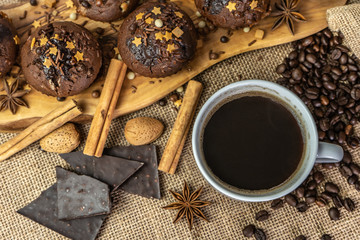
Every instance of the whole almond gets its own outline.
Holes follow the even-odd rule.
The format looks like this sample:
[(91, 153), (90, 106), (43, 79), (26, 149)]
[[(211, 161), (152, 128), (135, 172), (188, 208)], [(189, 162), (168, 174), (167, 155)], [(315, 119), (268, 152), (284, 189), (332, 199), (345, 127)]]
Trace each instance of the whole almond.
[(72, 151), (76, 148), (77, 148), (80, 143), (80, 135), (76, 128), (74, 124), (70, 123), (68, 123), (50, 133), (40, 140), (40, 145), (43, 150), (48, 152), (63, 153), (68, 153)]
[(124, 134), (127, 141), (131, 144), (136, 146), (139, 145), (143, 145), (148, 144), (154, 141), (162, 134), (164, 127), (162, 123), (158, 120), (153, 118), (145, 117), (139, 117), (130, 120), (126, 123), (125, 130)]

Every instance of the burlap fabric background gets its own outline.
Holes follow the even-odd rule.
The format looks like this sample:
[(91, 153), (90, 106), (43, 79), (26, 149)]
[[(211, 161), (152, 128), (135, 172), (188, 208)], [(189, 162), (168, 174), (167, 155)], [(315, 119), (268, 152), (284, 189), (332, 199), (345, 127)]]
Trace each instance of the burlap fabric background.
[[(321, 170), (326, 176), (326, 180), (332, 181), (341, 186), (341, 195), (353, 199), (357, 206), (356, 211), (350, 213), (341, 208), (341, 219), (335, 222), (331, 221), (327, 213), (328, 207), (321, 208), (314, 206), (305, 213), (298, 213), (297, 210), (286, 205), (282, 209), (275, 211), (270, 209), (270, 202), (256, 203), (248, 203), (236, 201), (228, 198), (215, 191), (204, 179), (197, 168), (192, 154), (190, 137), (188, 137), (176, 174), (172, 176), (167, 174), (160, 173), (160, 180), (162, 200), (152, 200), (124, 193), (120, 193), (116, 198), (116, 203), (111, 214), (104, 223), (98, 239), (243, 239), (242, 228), (249, 223), (253, 223), (257, 226), (264, 229), (270, 239), (294, 239), (298, 234), (303, 234), (310, 239), (319, 239), (324, 232), (330, 234), (336, 239), (352, 240), (360, 238), (360, 193), (348, 185), (337, 169), (329, 170)], [(55, 181), (55, 166), (60, 165), (64, 167), (68, 167), (65, 162), (56, 154), (39, 151), (39, 144), (35, 143), (5, 162), (0, 162), (0, 239), (66, 239), (60, 235), (16, 213), (16, 211), (37, 198), (41, 192), (51, 186)], [(197, 111), (214, 92), (231, 83), (243, 79), (258, 79), (275, 80), (278, 76), (274, 72), (275, 68), (291, 50), (290, 44), (245, 53), (222, 62), (200, 74), (196, 79), (204, 84), (204, 90)], [(214, 203), (203, 209), (205, 214), (209, 219), (210, 223), (195, 219), (193, 231), (189, 230), (185, 219), (174, 225), (172, 221), (177, 211), (164, 210), (160, 208), (174, 201), (167, 190), (181, 191), (184, 179), (188, 182), (192, 190), (204, 185), (203, 193), (200, 198)], [(172, 105), (169, 101), (165, 108), (155, 104), (142, 110), (119, 118), (113, 121), (106, 147), (117, 145), (127, 145), (123, 133), (124, 125), (127, 120), (140, 116), (154, 117), (162, 121), (166, 127), (166, 131), (155, 143), (158, 147), (159, 157), (161, 155), (176, 117), (176, 112), (172, 109)], [(268, 209), (271, 216), (266, 222), (256, 222), (254, 218), (256, 212), (262, 209)], [(86, 138), (90, 124), (79, 126), (83, 138)], [(11, 138), (15, 134), (0, 134), (0, 144)], [(356, 162), (360, 165), (360, 150), (351, 152)], [(12, 0), (0, 0), (0, 3), (12, 2)], [(84, 143), (78, 149), (83, 149)]]

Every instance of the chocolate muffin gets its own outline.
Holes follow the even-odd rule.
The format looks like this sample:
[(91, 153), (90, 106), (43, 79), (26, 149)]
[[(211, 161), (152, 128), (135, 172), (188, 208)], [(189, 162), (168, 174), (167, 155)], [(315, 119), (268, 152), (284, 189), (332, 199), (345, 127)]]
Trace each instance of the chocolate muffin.
[(7, 15), (2, 12), (0, 12), (0, 77), (4, 75), (11, 70), (11, 68), (15, 62), (16, 59), (17, 47), (20, 43), (20, 40), (13, 25), (12, 26), (11, 21), (12, 20), (8, 19)]
[(84, 16), (97, 21), (110, 22), (122, 18), (126, 17), (137, 5), (139, 0), (72, 0), (77, 8), (77, 12)]
[(64, 97), (77, 94), (89, 87), (96, 77), (102, 64), (102, 56), (100, 47), (95, 37), (86, 29), (72, 22), (55, 22), (37, 29), (27, 40), (23, 46), (21, 52), (21, 65), (27, 82), (34, 88), (43, 93), (51, 96)]
[(174, 3), (167, 3), (147, 2), (140, 6), (125, 19), (120, 30), (118, 40), (118, 46), (121, 57), (130, 69), (144, 76), (151, 77), (163, 77), (168, 76), (177, 72), (193, 57), (196, 49), (197, 39), (195, 27), (189, 16)]
[(196, 7), (202, 15), (208, 19), (216, 26), (234, 29), (246, 27), (251, 27), (256, 24), (262, 19), (270, 14), (271, 10), (270, 4), (270, 0), (195, 0)]

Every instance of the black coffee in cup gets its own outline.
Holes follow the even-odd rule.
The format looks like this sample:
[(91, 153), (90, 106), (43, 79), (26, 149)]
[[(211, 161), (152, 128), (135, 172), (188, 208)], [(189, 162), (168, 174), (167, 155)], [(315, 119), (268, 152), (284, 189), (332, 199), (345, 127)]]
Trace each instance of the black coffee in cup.
[(251, 96), (242, 96), (231, 100), (221, 106), (213, 113), (206, 126), (203, 135), (203, 151), (207, 164), (216, 177), (224, 182), (239, 189), (254, 190), (261, 190), (270, 189), (286, 181), (296, 170), (302, 158), (303, 153), (304, 143), (301, 129), (298, 122), (292, 113), (282, 104), (273, 98), (253, 93)]

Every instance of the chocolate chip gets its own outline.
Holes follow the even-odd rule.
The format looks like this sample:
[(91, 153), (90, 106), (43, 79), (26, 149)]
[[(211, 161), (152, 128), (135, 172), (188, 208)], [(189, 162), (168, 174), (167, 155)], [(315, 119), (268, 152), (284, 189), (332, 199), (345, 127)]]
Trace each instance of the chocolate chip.
[(95, 98), (99, 98), (100, 96), (100, 91), (99, 90), (96, 90), (92, 91), (92, 97)]
[(220, 41), (223, 43), (227, 43), (229, 40), (230, 39), (226, 36), (221, 36)]
[(30, 0), (30, 5), (33, 6), (37, 6), (37, 0)]
[(160, 99), (162, 100), (159, 100), (158, 104), (161, 106), (165, 106), (166, 104), (166, 100), (164, 99)]
[(81, 4), (84, 8), (88, 8), (87, 9), (91, 7), (90, 3), (87, 1), (82, 1)]
[(62, 102), (63, 100), (64, 102), (66, 98), (64, 97), (57, 97), (57, 101)]

